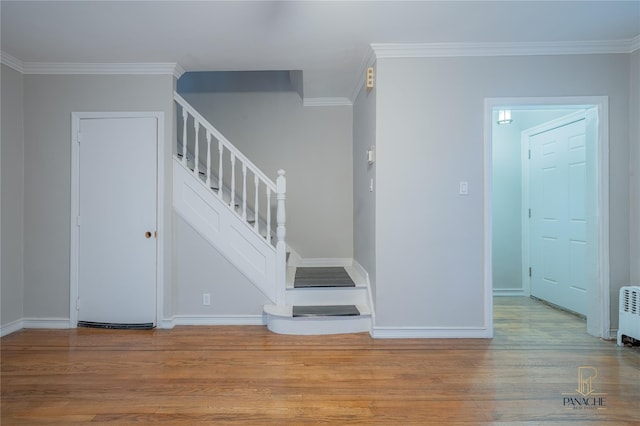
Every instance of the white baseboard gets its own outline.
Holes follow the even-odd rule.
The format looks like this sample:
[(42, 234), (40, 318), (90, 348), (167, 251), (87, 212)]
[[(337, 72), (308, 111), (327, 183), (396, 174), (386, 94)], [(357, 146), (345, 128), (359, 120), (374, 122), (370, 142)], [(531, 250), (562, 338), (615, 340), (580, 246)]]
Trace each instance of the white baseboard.
[(2, 337), (20, 330), (23, 328), (23, 321), (24, 320), (20, 319), (11, 322), (0, 327), (0, 337)]
[(350, 258), (301, 258), (296, 262), (297, 264), (291, 266), (308, 267), (326, 267), (337, 266), (348, 267), (353, 265), (354, 261)]
[(23, 324), (23, 328), (28, 329), (67, 329), (72, 328), (70, 324), (70, 318), (25, 318), (22, 320)]
[(72, 328), (70, 325), (70, 320), (67, 318), (23, 318), (2, 326), (0, 329), (0, 335), (4, 336), (23, 329), (67, 329)]
[(173, 317), (169, 318), (165, 318), (157, 322), (156, 327), (160, 329), (170, 329), (174, 328), (175, 324), (175, 319), (176, 318)]
[(524, 289), (518, 288), (506, 288), (504, 289), (493, 289), (493, 296), (499, 297), (512, 296), (517, 296), (528, 297), (529, 295), (525, 293)]
[(489, 338), (493, 337), (491, 329), (483, 328), (444, 327), (440, 328), (436, 327), (388, 327), (374, 326), (371, 334), (373, 338), (419, 338), (423, 339), (432, 338)]
[(259, 314), (257, 315), (177, 315), (172, 318), (170, 327), (166, 324), (167, 320), (163, 320), (162, 328), (173, 328), (173, 326), (190, 325), (202, 325), (206, 326), (227, 325), (266, 325), (266, 320), (263, 314)]

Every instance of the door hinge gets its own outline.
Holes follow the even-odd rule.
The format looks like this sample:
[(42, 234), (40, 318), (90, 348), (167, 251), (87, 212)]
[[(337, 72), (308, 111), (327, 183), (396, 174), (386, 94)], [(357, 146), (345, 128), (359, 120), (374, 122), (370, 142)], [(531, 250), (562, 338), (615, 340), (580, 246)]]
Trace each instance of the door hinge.
[(529, 148), (528, 153), (528, 158), (530, 161), (531, 157), (531, 151)]
[(528, 210), (528, 217), (531, 218), (532, 216), (532, 212), (530, 207)]
[(529, 272), (528, 270), (529, 274), (529, 277), (532, 277), (532, 267), (529, 267)]
[(79, 132), (77, 134), (77, 143), (80, 143), (82, 138), (82, 134), (83, 133)]
[(78, 312), (80, 309), (80, 300), (78, 297), (76, 300), (76, 307), (75, 307)]
[(76, 226), (79, 227), (81, 226), (81, 216), (78, 215), (76, 218)]

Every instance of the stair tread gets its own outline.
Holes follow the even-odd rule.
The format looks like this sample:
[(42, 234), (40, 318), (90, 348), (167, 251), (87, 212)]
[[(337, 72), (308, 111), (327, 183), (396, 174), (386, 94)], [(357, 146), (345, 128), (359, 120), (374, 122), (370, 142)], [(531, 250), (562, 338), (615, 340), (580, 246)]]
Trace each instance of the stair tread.
[(327, 316), (359, 316), (360, 312), (356, 306), (357, 305), (306, 305), (304, 306), (293, 306), (293, 317), (304, 317)]
[(294, 287), (299, 288), (326, 287), (355, 287), (356, 285), (344, 267), (298, 267), (295, 272)]

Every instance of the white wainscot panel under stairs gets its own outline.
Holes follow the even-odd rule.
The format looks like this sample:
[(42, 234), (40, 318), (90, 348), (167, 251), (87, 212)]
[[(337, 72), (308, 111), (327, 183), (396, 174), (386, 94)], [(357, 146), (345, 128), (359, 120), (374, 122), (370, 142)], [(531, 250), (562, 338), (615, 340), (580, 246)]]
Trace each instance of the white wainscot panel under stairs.
[(240, 219), (237, 213), (230, 208), (228, 204), (213, 193), (204, 182), (194, 176), (193, 172), (183, 165), (179, 159), (174, 158), (173, 203), (175, 211), (233, 264), (268, 298), (275, 303), (278, 291), (276, 277), (276, 248), (255, 232), (253, 228), (245, 221)]
[[(289, 266), (287, 270), (287, 284), (285, 296), (285, 305), (268, 305), (264, 308), (268, 328), (275, 333), (297, 335), (320, 335), (365, 332), (371, 332), (372, 322), (372, 316), (369, 293), (366, 280), (355, 267), (344, 267), (356, 286), (332, 286), (330, 282), (325, 285), (302, 288), (294, 287), (296, 268)], [(294, 308), (300, 308), (304, 311), (320, 311), (309, 315), (294, 316)], [(347, 313), (349, 307), (357, 309), (356, 314)], [(323, 315), (324, 310), (329, 313)]]

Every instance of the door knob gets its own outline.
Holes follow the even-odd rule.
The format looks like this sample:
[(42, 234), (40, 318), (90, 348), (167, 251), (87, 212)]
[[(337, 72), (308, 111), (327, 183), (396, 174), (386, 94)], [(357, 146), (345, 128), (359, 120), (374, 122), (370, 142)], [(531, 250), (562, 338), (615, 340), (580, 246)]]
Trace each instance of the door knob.
[(148, 231), (146, 232), (145, 233), (145, 238), (149, 239), (152, 235), (153, 234), (149, 231)]

